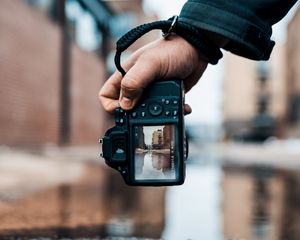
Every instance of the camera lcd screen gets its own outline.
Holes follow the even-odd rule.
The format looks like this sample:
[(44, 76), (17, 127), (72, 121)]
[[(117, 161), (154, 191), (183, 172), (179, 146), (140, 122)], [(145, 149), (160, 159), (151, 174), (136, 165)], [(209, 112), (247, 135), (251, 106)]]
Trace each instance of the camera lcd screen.
[(135, 157), (134, 162), (135, 176), (135, 180), (176, 180), (176, 173), (175, 169), (177, 168), (175, 146), (176, 146), (175, 139), (175, 126), (170, 124), (169, 125), (151, 126), (134, 126), (135, 147), (134, 152)]

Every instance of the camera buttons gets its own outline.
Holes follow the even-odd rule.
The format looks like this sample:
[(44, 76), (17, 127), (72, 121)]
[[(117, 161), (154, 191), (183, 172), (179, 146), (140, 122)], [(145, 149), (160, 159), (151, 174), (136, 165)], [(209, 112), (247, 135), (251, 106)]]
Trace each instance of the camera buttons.
[(165, 100), (165, 104), (168, 105), (170, 104), (170, 101), (169, 100)]
[(131, 116), (133, 117), (131, 118), (136, 118), (137, 116), (137, 112), (132, 112)]
[(176, 110), (173, 111), (173, 116), (177, 116), (178, 115), (178, 111)]
[(141, 105), (142, 108), (145, 108), (146, 106), (145, 102), (144, 104), (143, 102)]
[(160, 115), (162, 113), (163, 109), (162, 105), (158, 103), (152, 103), (151, 105), (150, 103), (149, 109), (148, 109), (151, 115), (156, 116)]
[(141, 112), (141, 116), (144, 117), (146, 116), (146, 112)]
[(170, 111), (166, 111), (165, 114), (166, 116), (170, 116)]
[(127, 115), (126, 114), (123, 109), (119, 108), (115, 109), (115, 119), (116, 125), (123, 125), (125, 123), (125, 119), (123, 118)]
[(178, 101), (177, 100), (173, 100), (173, 104), (176, 105), (178, 104)]

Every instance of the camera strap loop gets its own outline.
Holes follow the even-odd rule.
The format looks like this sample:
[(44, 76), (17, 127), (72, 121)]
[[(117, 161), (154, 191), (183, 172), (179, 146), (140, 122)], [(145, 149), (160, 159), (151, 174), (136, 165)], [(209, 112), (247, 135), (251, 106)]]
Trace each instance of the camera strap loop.
[(178, 18), (178, 17), (176, 14), (173, 18), (173, 21), (170, 27), (167, 32), (163, 32), (162, 36), (166, 39), (167, 39), (167, 38), (172, 32), (176, 25)]
[(165, 40), (171, 33), (175, 33), (183, 38), (196, 48), (208, 59), (209, 63), (213, 64), (217, 64), (218, 60), (222, 57), (222, 53), (219, 47), (211, 41), (202, 33), (200, 29), (186, 23), (179, 21), (178, 16), (174, 16), (167, 20), (161, 21), (157, 21), (141, 25), (131, 30), (124, 35), (117, 41), (116, 46), (116, 52), (114, 60), (117, 69), (121, 72), (122, 76), (125, 76), (126, 72), (121, 65), (121, 53), (124, 51), (138, 39), (150, 31), (156, 29), (162, 30)]

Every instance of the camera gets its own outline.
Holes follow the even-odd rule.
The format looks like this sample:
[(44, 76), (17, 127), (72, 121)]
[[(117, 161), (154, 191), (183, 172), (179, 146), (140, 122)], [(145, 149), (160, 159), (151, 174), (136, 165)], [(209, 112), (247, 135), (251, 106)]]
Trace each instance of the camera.
[(106, 164), (120, 172), (126, 184), (137, 186), (160, 186), (179, 185), (183, 184), (185, 177), (185, 162), (188, 152), (188, 147), (185, 135), (184, 120), (184, 94), (183, 81), (174, 79), (176, 80), (171, 80), (157, 81), (145, 90), (143, 95), (138, 104), (132, 110), (128, 111), (118, 108), (115, 111), (115, 126), (107, 130), (104, 137), (100, 141), (102, 144), (102, 152), (101, 156), (105, 159)]

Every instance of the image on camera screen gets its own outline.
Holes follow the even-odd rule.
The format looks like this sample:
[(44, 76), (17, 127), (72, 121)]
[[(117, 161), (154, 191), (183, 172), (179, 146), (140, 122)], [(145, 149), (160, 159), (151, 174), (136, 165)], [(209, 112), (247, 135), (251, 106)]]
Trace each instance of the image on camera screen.
[(172, 180), (176, 179), (176, 175), (175, 171), (176, 167), (175, 148), (175, 125), (162, 125), (160, 126), (134, 126), (135, 148), (134, 152), (135, 156), (134, 162), (135, 176), (135, 180)]

